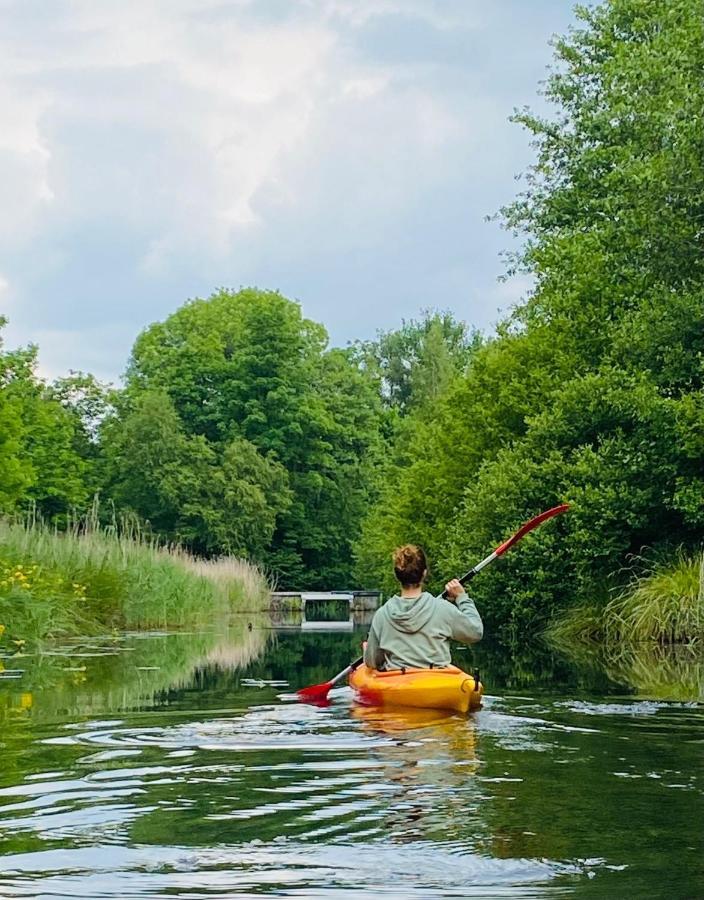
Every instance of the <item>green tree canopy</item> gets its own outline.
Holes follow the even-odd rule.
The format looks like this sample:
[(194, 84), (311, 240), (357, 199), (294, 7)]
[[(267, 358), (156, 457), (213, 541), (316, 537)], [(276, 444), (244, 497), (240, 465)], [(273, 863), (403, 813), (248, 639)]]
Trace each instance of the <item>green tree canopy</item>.
[(278, 515), (290, 503), (286, 472), (281, 465), (263, 456), (244, 438), (235, 438), (220, 445), (210, 443), (201, 435), (186, 435), (169, 395), (159, 391), (146, 391), (136, 399), (132, 408), (124, 417), (107, 422), (104, 429), (105, 444), (111, 448), (108, 457), (108, 476), (111, 494), (118, 508), (135, 512), (159, 535), (171, 541), (186, 544), (199, 553), (227, 553), (260, 558), (271, 540)]
[[(325, 329), (303, 317), (299, 306), (275, 292), (247, 289), (237, 292), (221, 290), (208, 299), (190, 301), (165, 320), (148, 328), (136, 341), (128, 369), (125, 396), (104, 448), (113, 458), (120, 447), (125, 464), (114, 463), (116, 498), (148, 517), (157, 530), (173, 533), (175, 508), (183, 505), (183, 495), (173, 488), (166, 523), (150, 506), (152, 485), (163, 483), (163, 471), (182, 472), (196, 465), (192, 484), (201, 484), (203, 471), (220, 466), (220, 477), (204, 487), (214, 499), (201, 504), (212, 507), (217, 494), (244, 506), (221, 510), (224, 517), (240, 517), (228, 527), (263, 532), (246, 549), (268, 564), (285, 586), (345, 585), (352, 577), (352, 546), (371, 487), (372, 465), (379, 438), (380, 404), (373, 378), (350, 351), (328, 350)], [(211, 520), (189, 538), (194, 546), (225, 550), (223, 526)], [(161, 433), (166, 444), (139, 473), (132, 473), (129, 462), (140, 441), (155, 447)], [(253, 484), (266, 496), (268, 513), (246, 514), (245, 507), (254, 502)], [(143, 399), (154, 393), (160, 398), (151, 401), (163, 424), (148, 427)], [(178, 534), (189, 540), (181, 522)]]
[(470, 330), (465, 323), (457, 321), (449, 311), (425, 310), (419, 320), (404, 320), (398, 329), (379, 332), (375, 340), (357, 342), (356, 347), (366, 364), (379, 380), (381, 393), (386, 406), (403, 416), (427, 407), (440, 398), (459, 372), (464, 371), (473, 353), (481, 342), (480, 333)]
[[(37, 352), (35, 346), (10, 352), (3, 351), (0, 344), (0, 463), (3, 474), (0, 486), (0, 511), (15, 512), (32, 503), (42, 516), (52, 521), (61, 522), (74, 510), (84, 508), (91, 494), (92, 474), (85, 443), (74, 418), (54, 396), (51, 390), (35, 374)], [(6, 322), (0, 318), (0, 328)]]
[(492, 620), (525, 624), (594, 591), (644, 546), (697, 543), (704, 501), (701, 400), (704, 383), (704, 290), (701, 249), (704, 185), (701, 110), (704, 106), (704, 20), (698, 0), (610, 0), (593, 9), (579, 8), (580, 25), (555, 43), (557, 64), (545, 86), (555, 114), (543, 119), (524, 111), (515, 117), (533, 134), (537, 155), (523, 194), (504, 212), (508, 226), (524, 236), (524, 248), (512, 265), (532, 274), (536, 287), (487, 344), (474, 352), (465, 376), (442, 396), (437, 415), (417, 428), (411, 448), (365, 523), (359, 561), (368, 576), (386, 577), (391, 543), (414, 536), (426, 543), (440, 571), (449, 576), (474, 561), (528, 516), (562, 499), (573, 502), (571, 515), (530, 537), (521, 549), (475, 583)]

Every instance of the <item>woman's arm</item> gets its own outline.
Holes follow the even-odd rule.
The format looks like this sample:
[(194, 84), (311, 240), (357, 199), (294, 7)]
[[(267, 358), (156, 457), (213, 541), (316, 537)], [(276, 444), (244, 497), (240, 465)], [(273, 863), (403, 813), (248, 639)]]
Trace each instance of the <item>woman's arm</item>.
[(466, 644), (478, 642), (483, 636), (483, 623), (473, 600), (465, 593), (455, 600), (456, 607), (453, 611), (452, 628), (452, 638)]
[(451, 638), (457, 641), (468, 644), (481, 640), (483, 633), (483, 623), (473, 600), (469, 598), (460, 582), (456, 578), (446, 585), (447, 598), (455, 607), (450, 609)]

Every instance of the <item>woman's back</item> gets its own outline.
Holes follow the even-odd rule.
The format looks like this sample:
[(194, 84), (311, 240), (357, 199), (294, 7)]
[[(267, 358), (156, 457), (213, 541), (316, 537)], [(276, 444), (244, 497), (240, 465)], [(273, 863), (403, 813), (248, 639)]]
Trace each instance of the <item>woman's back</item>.
[(375, 614), (371, 624), (365, 655), (365, 663), (371, 668), (384, 669), (445, 667), (451, 663), (449, 640), (472, 643), (481, 639), (483, 632), (483, 624), (473, 601), (463, 592), (452, 602), (423, 591), (418, 597), (393, 596)]

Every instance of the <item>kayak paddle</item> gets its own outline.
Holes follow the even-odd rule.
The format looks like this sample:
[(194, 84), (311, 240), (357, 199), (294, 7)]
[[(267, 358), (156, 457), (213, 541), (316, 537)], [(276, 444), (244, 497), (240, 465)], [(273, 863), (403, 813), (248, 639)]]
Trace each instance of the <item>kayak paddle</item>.
[[(485, 567), (506, 552), (527, 534), (549, 519), (569, 509), (569, 504), (561, 504), (542, 513), (528, 521), (511, 537), (496, 548), (493, 552), (458, 579), (463, 586), (474, 577)], [(446, 591), (441, 595), (446, 598)]]
[[(542, 513), (528, 521), (513, 535), (507, 540), (498, 546), (494, 551), (459, 578), (460, 583), (464, 585), (477, 575), (484, 568), (506, 552), (527, 534), (549, 519), (568, 510), (570, 504), (561, 504)], [(325, 700), (330, 689), (338, 682), (357, 668), (364, 662), (362, 656), (349, 665), (327, 682), (297, 690), (298, 699), (311, 702), (321, 701)], [(446, 598), (448, 593), (443, 592), (442, 596)]]

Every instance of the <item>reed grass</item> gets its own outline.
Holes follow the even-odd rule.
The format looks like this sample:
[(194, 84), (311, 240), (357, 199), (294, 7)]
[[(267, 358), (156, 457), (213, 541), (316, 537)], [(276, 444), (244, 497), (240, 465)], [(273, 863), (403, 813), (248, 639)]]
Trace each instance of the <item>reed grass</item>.
[(552, 642), (599, 641), (609, 644), (629, 644), (647, 642), (660, 644), (697, 643), (704, 639), (704, 552), (689, 556), (679, 550), (674, 559), (650, 561), (641, 557), (636, 560), (637, 568), (624, 588), (620, 589), (605, 605), (589, 604), (572, 608), (551, 624), (545, 632)]
[(0, 519), (0, 624), (5, 626), (4, 643), (42, 640), (49, 637), (100, 633), (110, 629), (178, 628), (206, 623), (237, 608), (261, 604), (269, 588), (260, 570), (243, 560), (226, 558), (208, 561), (195, 558), (181, 548), (161, 546), (132, 528), (100, 528), (95, 511), (87, 520), (74, 523), (63, 533), (34, 520), (19, 523)]
[(549, 642), (558, 646), (562, 644), (600, 642), (604, 636), (604, 607), (594, 604), (589, 604), (572, 607), (549, 623), (544, 632)]
[(640, 560), (642, 569), (619, 594), (607, 604), (605, 611), (605, 636), (608, 641), (629, 640), (639, 642), (679, 643), (697, 641), (704, 637), (704, 552), (688, 557), (680, 550), (672, 562)]

